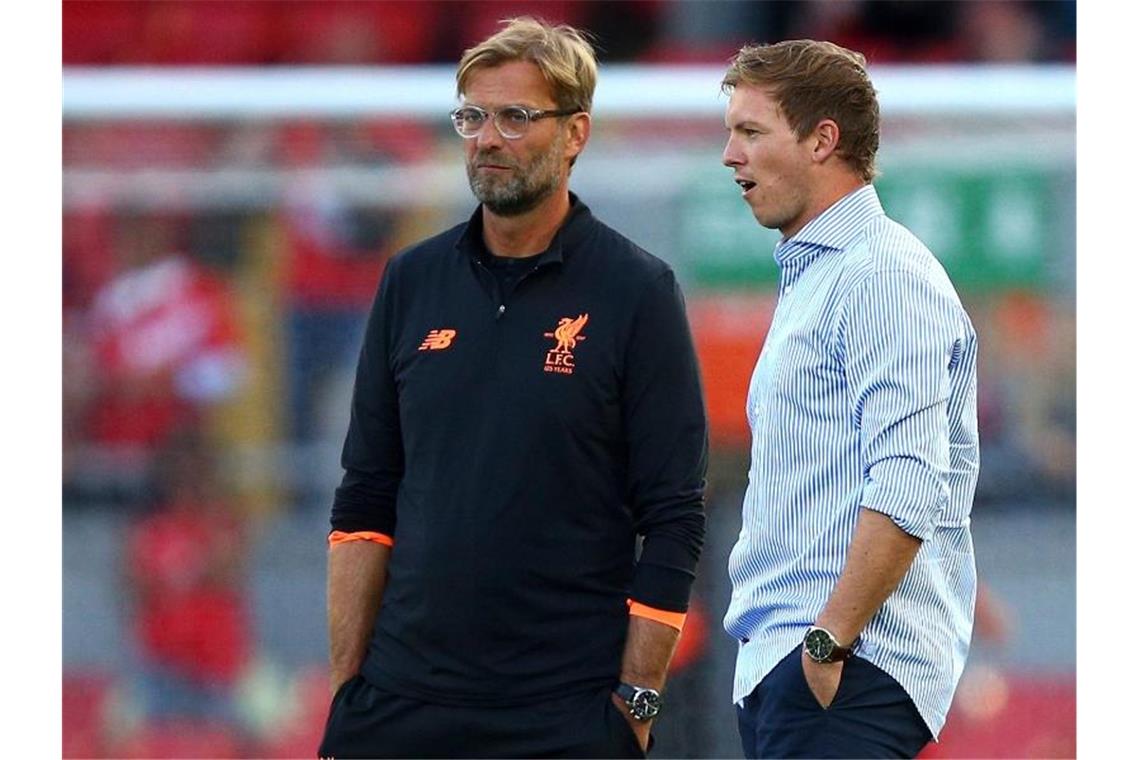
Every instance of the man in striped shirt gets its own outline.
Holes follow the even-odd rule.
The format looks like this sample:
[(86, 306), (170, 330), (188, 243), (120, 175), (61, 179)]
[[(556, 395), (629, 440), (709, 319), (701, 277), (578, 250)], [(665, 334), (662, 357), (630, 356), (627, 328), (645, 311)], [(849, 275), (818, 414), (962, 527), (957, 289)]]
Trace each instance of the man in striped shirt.
[(862, 55), (825, 42), (793, 41), (741, 49), (721, 84), (731, 97), (725, 114), (729, 138), (723, 156), (759, 224), (783, 233), (774, 254), (781, 271), (778, 307), (752, 378), (747, 405), (753, 448), (741, 532), (728, 564), (733, 592), (724, 627), (739, 643), (734, 692), (744, 750), (748, 757), (849, 757), (914, 756), (941, 729), (968, 652), (975, 596), (975, 566), (969, 522), (979, 460), (976, 417), (976, 334), (944, 270), (919, 239), (884, 214), (872, 182), (879, 139), (879, 107)]

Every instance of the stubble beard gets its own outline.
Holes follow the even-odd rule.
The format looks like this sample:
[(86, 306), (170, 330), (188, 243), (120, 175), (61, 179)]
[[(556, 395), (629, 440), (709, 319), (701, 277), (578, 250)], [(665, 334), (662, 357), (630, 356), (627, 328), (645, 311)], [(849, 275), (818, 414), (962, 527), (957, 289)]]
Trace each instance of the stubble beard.
[(538, 155), (528, 165), (520, 166), (511, 161), (512, 173), (506, 177), (486, 175), (480, 176), (475, 166), (482, 160), (491, 160), (500, 164), (507, 163), (505, 155), (488, 152), (477, 153), (468, 161), (466, 166), (469, 184), (474, 195), (489, 210), (497, 216), (517, 216), (532, 210), (554, 193), (560, 182), (561, 140), (556, 142), (547, 153)]

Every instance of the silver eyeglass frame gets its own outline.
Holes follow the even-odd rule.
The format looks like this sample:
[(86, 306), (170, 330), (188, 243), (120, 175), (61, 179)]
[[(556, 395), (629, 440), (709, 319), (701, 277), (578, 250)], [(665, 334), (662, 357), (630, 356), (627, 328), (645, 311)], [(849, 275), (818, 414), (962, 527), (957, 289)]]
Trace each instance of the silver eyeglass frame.
[[(449, 114), (455, 131), (464, 139), (475, 139), (486, 125), (488, 120), (492, 122), (498, 132), (504, 139), (511, 140), (521, 139), (528, 131), (532, 122), (545, 118), (566, 116), (580, 113), (582, 109), (568, 109), (554, 110), (534, 109), (519, 105), (505, 106), (492, 112), (477, 106), (466, 104), (453, 109)], [(517, 134), (505, 130), (501, 121), (502, 114), (512, 112), (525, 115), (525, 123)], [(481, 116), (482, 122), (477, 130), (470, 134), (466, 134), (462, 131), (460, 115), (465, 111), (474, 111)]]

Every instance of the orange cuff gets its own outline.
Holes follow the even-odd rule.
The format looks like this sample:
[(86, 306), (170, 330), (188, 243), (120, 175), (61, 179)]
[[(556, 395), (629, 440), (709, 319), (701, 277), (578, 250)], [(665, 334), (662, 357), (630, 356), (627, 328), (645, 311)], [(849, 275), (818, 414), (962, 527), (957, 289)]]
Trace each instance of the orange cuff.
[(328, 540), (330, 547), (335, 546), (342, 543), (362, 540), (375, 542), (389, 547), (393, 547), (394, 541), (390, 536), (381, 533), (368, 531), (350, 532), (338, 531), (334, 531), (329, 534)]
[(627, 599), (630, 615), (634, 615), (650, 619), (672, 627), (679, 631), (682, 630), (686, 617), (686, 613), (661, 610), (636, 602), (631, 599)]

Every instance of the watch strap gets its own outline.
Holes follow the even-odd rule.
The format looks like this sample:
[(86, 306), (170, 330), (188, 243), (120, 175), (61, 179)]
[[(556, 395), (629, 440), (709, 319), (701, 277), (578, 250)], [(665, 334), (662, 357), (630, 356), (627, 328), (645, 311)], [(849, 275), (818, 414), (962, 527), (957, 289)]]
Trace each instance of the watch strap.
[(632, 701), (637, 691), (638, 688), (624, 682), (620, 682), (614, 690), (617, 695), (628, 703)]
[(847, 660), (855, 653), (855, 646), (845, 647), (837, 645), (833, 649), (830, 656), (827, 661), (830, 662), (838, 662)]

